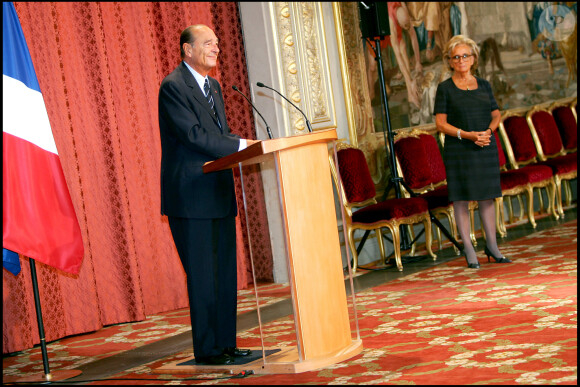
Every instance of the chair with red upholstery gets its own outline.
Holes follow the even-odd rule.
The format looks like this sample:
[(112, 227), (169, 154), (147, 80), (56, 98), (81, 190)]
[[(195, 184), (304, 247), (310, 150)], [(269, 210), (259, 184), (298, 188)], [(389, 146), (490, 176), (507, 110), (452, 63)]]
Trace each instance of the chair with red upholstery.
[[(428, 201), (430, 212), (436, 217), (446, 217), (450, 226), (453, 238), (457, 241), (457, 230), (454, 217), (453, 207), (448, 197), (445, 167), (436, 139), (426, 131), (415, 129), (409, 132), (400, 132), (395, 136), (394, 145), (398, 172), (412, 192)], [(442, 244), (440, 230), (437, 230), (439, 250)], [(455, 252), (459, 253), (458, 248), (454, 245)], [(411, 193), (405, 192), (406, 197)]]
[[(502, 114), (498, 130), (503, 143), (503, 149), (507, 154), (509, 162), (511, 166), (510, 170), (521, 170), (528, 174), (528, 180), (532, 188), (538, 190), (538, 196), (540, 212), (544, 210), (543, 197), (541, 192), (542, 188), (546, 189), (548, 201), (548, 206), (547, 211), (551, 211), (554, 217), (558, 219), (555, 202), (555, 194), (556, 188), (554, 175), (551, 168), (538, 164), (537, 151), (525, 117), (525, 111), (521, 110), (508, 110)], [(536, 225), (534, 218), (533, 205), (533, 200), (528, 200), (528, 217), (531, 224), (535, 229)], [(502, 160), (500, 152), (500, 166)]]
[(564, 216), (562, 201), (562, 188), (567, 193), (567, 207), (571, 202), (571, 190), (569, 186), (569, 181), (577, 178), (577, 152), (566, 154), (557, 124), (551, 113), (545, 108), (539, 106), (535, 106), (526, 113), (526, 119), (529, 126), (539, 158), (539, 164), (547, 165), (552, 168), (556, 187), (556, 203), (558, 212), (563, 218)]
[(577, 151), (577, 119), (575, 107), (576, 105), (576, 99), (571, 102), (561, 102), (557, 101), (551, 104), (548, 109), (552, 114), (556, 123), (563, 143), (564, 149), (566, 153), (572, 153)]
[(344, 208), (348, 243), (353, 257), (353, 272), (358, 268), (358, 255), (353, 233), (357, 230), (375, 230), (382, 260), (386, 262), (386, 256), (381, 228), (387, 228), (391, 231), (396, 264), (399, 271), (404, 270), (401, 259), (399, 226), (423, 223), (425, 230), (426, 249), (429, 255), (436, 261), (436, 256), (431, 249), (432, 238), (431, 229), (431, 222), (427, 202), (421, 198), (393, 198), (377, 203), (375, 186), (370, 174), (364, 153), (356, 147), (341, 142), (336, 146), (337, 169), (335, 165), (334, 155), (329, 155), (332, 174)]
[[(509, 223), (514, 223), (514, 218), (511, 200), (514, 196), (520, 200), (520, 215), (519, 220), (523, 219), (524, 211), (527, 212), (529, 222), (534, 229), (537, 226), (534, 215), (533, 204), (533, 188), (551, 187), (548, 191), (548, 196), (555, 193), (555, 185), (551, 168), (539, 165), (529, 165), (517, 169), (507, 170), (507, 159), (500, 139), (500, 135), (494, 135), (497, 144), (500, 170), (500, 181), (502, 192), (502, 198), (499, 202), (499, 207), (497, 213), (501, 218), (498, 223), (503, 228), (503, 232), (507, 234), (503, 205), (503, 197), (508, 197)], [(523, 193), (526, 197), (527, 203), (527, 210), (525, 211), (520, 197)]]

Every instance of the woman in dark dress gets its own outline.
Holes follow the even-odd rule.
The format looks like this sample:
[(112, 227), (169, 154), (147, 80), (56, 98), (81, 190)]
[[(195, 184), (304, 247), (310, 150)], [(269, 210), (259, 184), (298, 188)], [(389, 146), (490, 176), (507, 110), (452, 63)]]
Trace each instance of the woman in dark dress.
[(434, 113), (436, 117), (437, 130), (445, 134), (445, 144), (443, 154), (447, 177), (449, 199), (453, 204), (456, 222), (464, 247), (464, 252), (469, 268), (480, 268), (470, 237), (470, 225), (468, 207), (469, 201), (477, 201), (486, 238), (485, 252), (489, 261), (491, 255), (497, 263), (512, 262), (503, 256), (498, 249), (496, 235), (494, 199), (502, 196), (499, 173), (499, 163), (497, 145), (493, 135), (499, 124), (501, 115), (488, 81), (476, 77), (472, 74), (477, 67), (479, 51), (475, 41), (458, 34), (449, 40), (444, 51), (444, 61), (453, 73), (452, 77), (439, 84), (436, 94)]

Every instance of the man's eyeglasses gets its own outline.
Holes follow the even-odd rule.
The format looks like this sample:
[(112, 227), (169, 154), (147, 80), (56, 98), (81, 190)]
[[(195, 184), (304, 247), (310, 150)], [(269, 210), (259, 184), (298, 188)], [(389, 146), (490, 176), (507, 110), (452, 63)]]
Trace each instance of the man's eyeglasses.
[(466, 61), (469, 57), (473, 56), (473, 54), (464, 54), (462, 55), (456, 55), (451, 57), (451, 58), (454, 62), (458, 62), (462, 59)]

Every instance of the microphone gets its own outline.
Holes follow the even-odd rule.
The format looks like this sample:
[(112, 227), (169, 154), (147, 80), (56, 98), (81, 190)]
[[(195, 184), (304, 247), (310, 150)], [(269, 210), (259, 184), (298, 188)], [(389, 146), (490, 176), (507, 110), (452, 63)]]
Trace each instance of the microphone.
[(304, 117), (306, 121), (307, 127), (310, 133), (311, 131), (312, 133), (312, 128), (309, 121), (307, 117), (301, 109), (289, 100), (286, 97), (276, 90), (260, 82), (257, 82), (257, 86), (260, 87), (264, 87), (272, 90), (278, 94), (288, 102), (300, 112)]
[(272, 139), (273, 137), (269, 126), (264, 118), (257, 109), (252, 103), (237, 87), (238, 86), (233, 85), (232, 88), (232, 89), (236, 91), (244, 97), (249, 103), (252, 107), (262, 119), (264, 121), (269, 139)]

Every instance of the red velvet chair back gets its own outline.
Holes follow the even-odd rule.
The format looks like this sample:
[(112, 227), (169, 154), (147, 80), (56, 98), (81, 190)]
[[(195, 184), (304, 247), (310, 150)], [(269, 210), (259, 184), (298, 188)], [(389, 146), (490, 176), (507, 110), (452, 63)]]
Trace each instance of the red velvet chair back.
[(422, 143), (425, 154), (426, 154), (431, 171), (431, 183), (436, 184), (442, 182), (446, 180), (446, 176), (445, 167), (439, 146), (435, 137), (429, 134), (425, 133), (421, 133), (419, 136)]
[(576, 120), (572, 111), (572, 107), (568, 106), (560, 106), (552, 109), (552, 114), (557, 126), (562, 139), (563, 145), (565, 150), (571, 150), (577, 148), (577, 124)]
[(532, 135), (525, 117), (521, 116), (509, 116), (502, 122), (513, 151), (514, 157), (516, 162), (521, 162), (526, 163), (537, 157), (537, 151), (533, 140)]
[(376, 191), (364, 154), (360, 149), (352, 148), (337, 150), (338, 171), (340, 175), (344, 189), (347, 201), (350, 203), (362, 202), (375, 197)]
[(431, 184), (433, 179), (431, 169), (429, 165), (429, 159), (427, 155), (422, 140), (417, 136), (399, 136), (394, 143), (395, 153), (400, 165), (404, 180), (411, 189), (415, 190), (419, 190)]
[(562, 152), (563, 148), (563, 144), (560, 135), (556, 122), (553, 117), (548, 111), (542, 110), (532, 111), (529, 112), (529, 117), (538, 137), (542, 151), (545, 156), (554, 156)]

